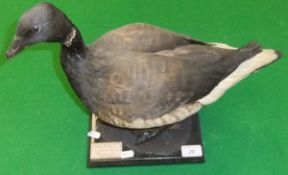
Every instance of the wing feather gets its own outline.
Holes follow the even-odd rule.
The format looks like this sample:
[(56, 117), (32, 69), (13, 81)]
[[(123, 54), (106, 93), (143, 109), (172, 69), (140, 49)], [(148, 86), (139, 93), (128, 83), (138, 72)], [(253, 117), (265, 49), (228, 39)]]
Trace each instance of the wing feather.
[(99, 39), (90, 46), (90, 48), (97, 48), (101, 50), (105, 50), (106, 51), (110, 49), (117, 50), (121, 50), (125, 49), (126, 50), (144, 52), (151, 53), (163, 50), (173, 49), (177, 47), (182, 45), (193, 44), (205, 45), (205, 43), (191, 38), (187, 36), (182, 35), (160, 28), (155, 26), (142, 23), (136, 23), (134, 24), (129, 24), (114, 30), (105, 34)]

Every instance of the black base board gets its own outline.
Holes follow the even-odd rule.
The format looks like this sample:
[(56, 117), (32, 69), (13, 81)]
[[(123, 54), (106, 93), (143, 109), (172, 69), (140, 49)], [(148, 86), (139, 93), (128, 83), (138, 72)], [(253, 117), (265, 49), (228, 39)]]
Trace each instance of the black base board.
[[(204, 162), (204, 154), (199, 119), (198, 114), (195, 114), (182, 121), (167, 127), (156, 136), (141, 143), (136, 143), (138, 138), (145, 132), (147, 133), (147, 129), (139, 130), (127, 129), (115, 127), (98, 120), (91, 118), (90, 123), (90, 131), (96, 130), (101, 133), (101, 138), (96, 140), (92, 138), (88, 138), (88, 167), (118, 166), (139, 165), (144, 164), (189, 163), (199, 163)], [(115, 157), (113, 158), (107, 158), (103, 159), (93, 155), (96, 151), (91, 148), (99, 143), (104, 143), (105, 147), (103, 151), (109, 151), (109, 143), (112, 142), (121, 145), (121, 150), (133, 150), (135, 156), (128, 158)], [(97, 147), (96, 153), (98, 151)], [(109, 157), (109, 152), (107, 154)]]

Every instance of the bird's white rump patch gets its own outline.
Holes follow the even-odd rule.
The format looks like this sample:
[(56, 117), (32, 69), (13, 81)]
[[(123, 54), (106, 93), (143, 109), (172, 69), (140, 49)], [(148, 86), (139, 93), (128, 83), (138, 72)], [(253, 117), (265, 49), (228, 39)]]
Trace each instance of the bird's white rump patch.
[(213, 47), (221, 48), (225, 49), (229, 49), (233, 50), (234, 49), (239, 49), (234, 47), (233, 47), (223, 43), (211, 42), (209, 43), (207, 44), (209, 44)]

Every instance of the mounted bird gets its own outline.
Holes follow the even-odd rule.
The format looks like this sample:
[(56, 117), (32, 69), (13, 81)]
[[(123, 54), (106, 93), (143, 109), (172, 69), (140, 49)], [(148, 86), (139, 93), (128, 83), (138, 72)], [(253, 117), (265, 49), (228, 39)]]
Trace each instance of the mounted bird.
[(256, 43), (250, 43), (240, 48), (236, 48), (220, 43), (208, 43), (151, 25), (142, 23), (129, 24), (109, 32), (105, 34), (90, 45), (85, 45), (79, 30), (64, 13), (51, 4), (47, 3), (40, 3), (23, 14), (19, 21), (14, 39), (6, 54), (9, 59), (27, 46), (41, 42), (58, 42), (61, 46), (61, 63), (72, 88), (91, 113), (95, 113), (98, 118), (108, 123), (118, 127), (140, 129), (158, 127), (175, 123), (184, 119), (199, 111), (203, 107), (216, 101), (231, 87), (255, 71), (277, 60), (280, 56), (279, 52), (271, 49), (263, 49)]

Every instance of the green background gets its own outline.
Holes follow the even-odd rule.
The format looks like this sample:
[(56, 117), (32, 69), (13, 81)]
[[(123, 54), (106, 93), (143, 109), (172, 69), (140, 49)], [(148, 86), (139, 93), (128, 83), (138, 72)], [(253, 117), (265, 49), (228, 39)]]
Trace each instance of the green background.
[(284, 0), (243, 0), (239, 1), (231, 0), (214, 1), (192, 0), (95, 0), (78, 1), (74, 0), (50, 1), (65, 12), (80, 29), (86, 43), (90, 43), (105, 32), (125, 24), (135, 22), (144, 22), (153, 24), (206, 41), (215, 41), (228, 43), (234, 46), (241, 46), (252, 40), (259, 42), (263, 47), (277, 49), (283, 52), (283, 59), (251, 76), (233, 88), (219, 101), (201, 111), (201, 121), (206, 157), (206, 162), (202, 164), (191, 164), (121, 167), (90, 169), (86, 167), (88, 112), (73, 93), (67, 82), (59, 63), (59, 56), (60, 48), (58, 44), (41, 44), (30, 47), (8, 62), (3, 55), (14, 35), (16, 23), (21, 14), (39, 1), (33, 0), (1, 0), (0, 5), (0, 141), (0, 175), (23, 175), (62, 174), (77, 175), (94, 174), (187, 174), (247, 174), (288, 174), (288, 168), (288, 99), (288, 74), (287, 63), (288, 47), (287, 43), (288, 37), (288, 2)]

